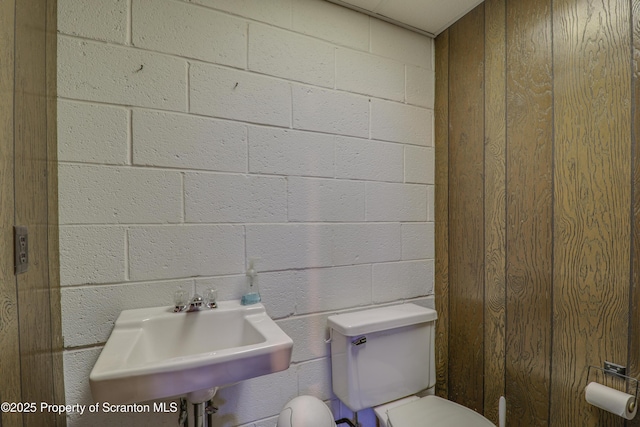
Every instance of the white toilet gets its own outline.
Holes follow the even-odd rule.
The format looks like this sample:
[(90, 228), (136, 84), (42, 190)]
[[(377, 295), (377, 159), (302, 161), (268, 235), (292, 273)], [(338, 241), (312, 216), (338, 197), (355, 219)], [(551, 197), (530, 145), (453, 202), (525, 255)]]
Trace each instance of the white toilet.
[(415, 394), (435, 386), (435, 322), (438, 314), (433, 310), (409, 303), (400, 305), (378, 308), (343, 314), (333, 315), (328, 318), (331, 346), (333, 391), (340, 400), (354, 412), (373, 407), (382, 427), (496, 427), (487, 419), (466, 407), (432, 395), (419, 398)]

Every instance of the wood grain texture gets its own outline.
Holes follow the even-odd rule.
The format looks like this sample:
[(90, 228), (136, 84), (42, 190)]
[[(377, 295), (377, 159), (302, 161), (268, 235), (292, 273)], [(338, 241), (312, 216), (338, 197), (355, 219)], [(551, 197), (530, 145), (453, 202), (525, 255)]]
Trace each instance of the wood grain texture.
[(448, 264), (449, 260), (448, 247), (448, 138), (448, 88), (449, 84), (448, 77), (449, 32), (446, 30), (435, 39), (435, 59), (436, 63), (435, 76), (435, 103), (434, 107), (435, 127), (435, 272), (435, 304), (438, 315), (438, 320), (436, 324), (436, 394), (444, 398), (448, 398), (448, 339), (449, 305)]
[(506, 386), (508, 402), (508, 419), (520, 425), (546, 425), (548, 421), (548, 404), (550, 384), (551, 319), (552, 261), (552, 142), (553, 138), (552, 113), (552, 75), (551, 2), (547, 0), (507, 0), (507, 138), (509, 145), (507, 149), (507, 251)]
[[(46, 17), (46, 0), (21, 0), (16, 2), (15, 105), (15, 218), (16, 224), (27, 226), (29, 231), (29, 271), (17, 276), (20, 334), (22, 402), (53, 402), (51, 311), (49, 284), (48, 223), (47, 142)], [(56, 415), (45, 412), (24, 415), (24, 426), (35, 426), (56, 425)]]
[[(448, 367), (449, 397), (473, 408), (484, 397), (484, 413), (495, 421), (492, 403), (499, 393), (501, 381), (505, 381), (509, 425), (540, 426), (613, 426), (625, 424), (619, 419), (584, 402), (588, 365), (602, 366), (604, 359), (629, 366), (631, 375), (640, 376), (640, 145), (640, 2), (607, 0), (506, 0), (506, 16), (500, 0), (487, 0), (484, 5), (485, 27), (482, 34), (473, 34), (475, 10), (449, 29), (448, 73), (449, 105), (447, 122), (449, 135), (448, 170), (449, 263), (446, 267), (449, 279)], [(501, 123), (499, 79), (501, 57), (506, 37), (506, 114)], [(485, 104), (475, 104), (474, 81), (478, 68), (484, 66)], [(500, 261), (506, 262), (506, 306), (500, 307)], [(479, 158), (470, 139), (485, 132), (484, 159)], [(483, 384), (475, 372), (481, 368), (484, 374), (483, 396), (466, 396), (463, 388), (476, 390)], [(480, 183), (479, 164), (485, 169), (484, 186), (475, 187), (470, 176)], [(501, 193), (506, 207), (505, 225), (500, 226)], [(505, 156), (506, 182), (500, 183), (501, 156)], [(478, 281), (484, 280), (484, 302), (475, 292)], [(501, 341), (505, 343), (503, 372), (499, 365)], [(474, 332), (484, 328), (484, 341), (474, 341)], [(506, 141), (500, 146), (501, 124), (506, 124)], [(483, 255), (485, 271), (476, 264), (475, 255)], [(506, 20), (506, 34), (501, 40), (499, 24)], [(484, 112), (484, 128), (474, 126)], [(481, 304), (485, 317), (479, 316), (475, 304)], [(464, 372), (463, 361), (476, 365)], [(466, 330), (461, 319), (475, 324)], [(483, 355), (469, 354), (484, 346)], [(626, 424), (632, 426), (640, 425), (640, 418)], [(499, 323), (504, 309), (504, 325)]]
[[(46, 29), (45, 42), (46, 56), (45, 60), (46, 82), (46, 112), (47, 134), (47, 213), (48, 272), (50, 296), (51, 334), (52, 379), (53, 387), (53, 402), (60, 405), (65, 403), (62, 326), (61, 310), (59, 247), (58, 189), (57, 122), (57, 10), (58, 4), (57, 0), (46, 0)], [(56, 417), (56, 427), (66, 427), (66, 417), (63, 413)]]
[[(640, 133), (640, 2), (633, 2), (632, 7), (632, 84), (631, 99), (632, 127), (631, 140), (632, 162), (632, 210), (631, 233), (631, 279), (630, 286), (631, 308), (629, 330), (629, 342), (630, 340), (628, 359), (629, 375), (635, 378), (640, 377), (640, 147), (639, 143)], [(626, 422), (628, 427), (640, 427), (640, 417), (636, 417), (634, 420)]]
[[(16, 284), (13, 261), (14, 188), (13, 172), (14, 152), (13, 103), (14, 77), (14, 1), (0, 2), (0, 350), (0, 371), (2, 378), (0, 382), (0, 401), (21, 401), (19, 345), (18, 318)], [(16, 427), (22, 425), (22, 415), (17, 413), (1, 413), (0, 424), (4, 427)]]
[(506, 0), (485, 0), (485, 37), (487, 46), (492, 47), (485, 50), (485, 179), (484, 187), (485, 235), (485, 318), (484, 415), (494, 423), (498, 424), (498, 409), (499, 397), (505, 395), (505, 301), (506, 294), (505, 281), (506, 255), (505, 242), (506, 212), (505, 192), (506, 180), (506, 89), (505, 85), (506, 73)]
[(554, 0), (554, 7), (555, 151), (554, 264), (554, 326), (551, 404), (551, 425), (609, 426), (624, 425), (621, 419), (587, 404), (582, 397), (587, 381), (586, 370), (588, 365), (601, 366), (606, 359), (620, 364), (627, 361), (629, 306), (631, 177), (630, 172), (631, 146), (629, 141), (631, 132), (630, 103), (630, 17), (629, 2), (603, 1)]
[(484, 241), (483, 237), (484, 217), (483, 207), (484, 115), (484, 5), (483, 3), (453, 25), (449, 30), (449, 258), (449, 345), (448, 354), (449, 386), (449, 398), (479, 412), (483, 412), (484, 342)]

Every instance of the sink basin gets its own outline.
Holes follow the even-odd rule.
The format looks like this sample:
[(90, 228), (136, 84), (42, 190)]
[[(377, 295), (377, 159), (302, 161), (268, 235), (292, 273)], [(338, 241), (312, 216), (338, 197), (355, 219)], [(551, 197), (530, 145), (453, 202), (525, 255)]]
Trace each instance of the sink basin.
[(293, 342), (266, 313), (263, 304), (242, 306), (238, 300), (218, 302), (218, 308), (189, 313), (173, 313), (173, 307), (158, 307), (122, 311), (109, 338), (90, 375), (90, 385), (94, 401), (118, 404), (133, 403), (184, 395), (287, 369), (290, 365)]

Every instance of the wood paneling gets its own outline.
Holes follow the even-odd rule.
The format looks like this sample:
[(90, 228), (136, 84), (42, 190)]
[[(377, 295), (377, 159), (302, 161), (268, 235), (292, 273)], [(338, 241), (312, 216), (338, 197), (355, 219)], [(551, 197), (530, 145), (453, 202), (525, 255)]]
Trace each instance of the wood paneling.
[[(2, 376), (0, 383), (0, 400), (9, 402), (64, 403), (64, 392), (61, 352), (62, 346), (60, 311), (57, 202), (56, 85), (56, 38), (57, 4), (55, 0), (22, 0), (1, 2), (0, 7), (0, 307), (0, 369)], [(37, 411), (31, 414), (7, 413), (1, 414), (0, 425), (7, 427), (18, 426), (65, 426), (66, 417)], [(13, 224), (27, 226), (29, 233), (29, 268), (27, 272), (16, 276), (13, 269)]]
[[(0, 382), (0, 401), (21, 401), (18, 318), (16, 287), (16, 279), (14, 274), (13, 253), (14, 197), (13, 169), (14, 133), (13, 126), (14, 56), (14, 1), (0, 2), (0, 350), (0, 371), (2, 378)], [(18, 413), (1, 413), (0, 418), (0, 426), (11, 427), (22, 425), (22, 415)]]
[(551, 425), (563, 426), (571, 424), (580, 426), (621, 425), (623, 420), (587, 404), (582, 397), (587, 381), (586, 370), (589, 365), (601, 366), (606, 359), (623, 365), (627, 360), (629, 304), (631, 174), (630, 57), (629, 2), (583, 2), (572, 0), (555, 0), (554, 5), (554, 60), (555, 82), (554, 101), (555, 149), (554, 264), (554, 327), (552, 391), (551, 396)]
[(507, 249), (506, 390), (509, 401), (508, 411), (510, 419), (517, 419), (520, 425), (547, 425), (550, 382), (551, 325), (552, 249), (552, 159), (553, 152), (552, 77), (551, 0), (508, 0), (507, 5), (507, 138), (508, 142), (506, 171), (507, 215)]
[[(632, 128), (631, 139), (632, 161), (632, 205), (631, 240), (631, 290), (630, 294), (631, 302), (631, 308), (629, 329), (630, 349), (628, 356), (629, 375), (636, 378), (640, 378), (640, 147), (639, 143), (640, 133), (640, 2), (633, 2), (632, 19), (632, 45), (633, 49), (632, 58), (632, 85), (631, 98)], [(627, 422), (628, 426), (640, 427), (640, 417), (636, 417), (633, 421)]]
[[(16, 3), (15, 109), (15, 174), (16, 224), (29, 226), (29, 271), (17, 276), (20, 331), (22, 398), (23, 402), (54, 402), (52, 375), (53, 371), (52, 358), (51, 311), (49, 285), (48, 220), (47, 143), (46, 28), (46, 1), (36, 0), (21, 0)], [(35, 426), (55, 425), (56, 418), (52, 413), (38, 412), (24, 415), (26, 426)]]
[[(438, 347), (446, 341), (447, 366), (439, 366), (438, 379), (448, 382), (438, 389), (449, 392), (448, 397), (477, 410), (484, 399), (484, 413), (496, 422), (496, 401), (502, 392), (507, 396), (508, 425), (539, 426), (622, 426), (621, 419), (585, 403), (584, 393), (589, 365), (601, 366), (605, 360), (628, 365), (632, 376), (640, 377), (640, 145), (640, 3), (635, 1), (529, 0), (486, 0), (482, 15), (477, 8), (449, 28), (446, 61), (436, 67), (436, 82), (448, 86), (448, 109), (436, 108), (436, 130), (448, 143), (448, 151), (440, 146), (436, 164), (447, 162), (448, 174), (436, 174), (436, 192), (447, 192), (436, 199), (436, 211), (449, 222), (436, 222), (436, 235), (447, 239), (448, 245), (436, 244), (436, 259), (449, 261), (438, 269), (448, 273), (448, 286), (436, 286), (436, 302), (446, 315), (446, 337), (438, 336)], [(436, 42), (436, 50), (444, 49), (443, 37)], [(640, 425), (640, 419), (626, 425)]]
[(485, 345), (484, 388), (484, 415), (497, 424), (499, 398), (505, 394), (505, 302), (506, 293), (505, 284), (506, 253), (505, 248), (506, 204), (505, 200), (506, 128), (505, 124), (506, 104), (505, 80), (506, 76), (506, 21), (506, 0), (486, 0), (485, 5), (486, 44), (492, 48), (485, 51), (485, 178), (484, 193), (491, 196), (484, 199), (485, 223), (485, 252), (484, 256), (485, 272), (485, 342), (492, 345)]
[[(57, 12), (58, 4), (57, 0), (47, 0), (46, 7), (46, 63), (45, 67), (46, 77), (46, 111), (47, 133), (47, 184), (48, 204), (47, 208), (48, 228), (48, 274), (49, 286), (51, 342), (53, 401), (59, 403), (65, 402), (63, 357), (63, 347), (61, 311), (60, 276), (59, 251), (58, 181), (57, 130)], [(56, 421), (56, 426), (66, 426), (66, 415), (58, 414)]]
[(438, 343), (435, 354), (436, 360), (436, 394), (444, 398), (448, 398), (448, 335), (449, 303), (448, 296), (449, 292), (448, 277), (448, 134), (448, 70), (449, 33), (446, 29), (435, 41), (436, 74), (440, 77), (436, 80), (435, 93), (435, 168), (436, 181), (438, 184), (435, 189), (435, 205), (436, 209), (435, 218), (436, 223), (435, 234), (435, 243), (437, 255), (435, 261), (435, 293), (440, 296), (435, 300), (436, 308), (439, 317), (436, 326), (436, 339)]
[(483, 235), (484, 215), (483, 211), (484, 115), (484, 66), (484, 5), (480, 5), (449, 29), (449, 246), (449, 398), (479, 412), (483, 412), (483, 349), (484, 273), (483, 262), (484, 244)]

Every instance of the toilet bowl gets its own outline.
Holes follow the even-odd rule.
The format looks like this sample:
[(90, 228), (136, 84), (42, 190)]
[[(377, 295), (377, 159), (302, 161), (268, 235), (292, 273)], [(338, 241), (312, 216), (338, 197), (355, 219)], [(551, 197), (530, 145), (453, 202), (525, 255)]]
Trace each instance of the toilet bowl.
[(372, 407), (382, 427), (496, 427), (488, 419), (470, 409), (456, 403), (434, 396), (418, 397), (414, 395), (435, 387), (435, 323), (437, 316), (435, 310), (409, 303), (400, 305), (377, 308), (329, 316), (327, 321), (330, 333), (332, 373), (332, 384), (335, 395), (353, 412)]

